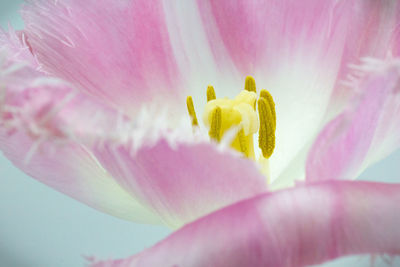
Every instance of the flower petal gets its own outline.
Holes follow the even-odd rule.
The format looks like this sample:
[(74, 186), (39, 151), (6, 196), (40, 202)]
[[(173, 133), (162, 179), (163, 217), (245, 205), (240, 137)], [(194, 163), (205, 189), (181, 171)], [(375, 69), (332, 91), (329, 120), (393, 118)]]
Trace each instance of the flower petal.
[(335, 181), (316, 184), (259, 196), (228, 207), (187, 225), (153, 247), (127, 259), (112, 261), (94, 262), (92, 267), (143, 266), (206, 266), (223, 267), (256, 266), (293, 267), (314, 265), (346, 255), (376, 253), (400, 254), (400, 232), (398, 226), (400, 219), (399, 203), (400, 199), (400, 185), (392, 185), (375, 183)]
[(102, 169), (93, 156), (84, 147), (72, 142), (61, 145), (56, 145), (50, 142), (42, 142), (28, 162), (25, 162), (27, 156), (38, 143), (29, 136), (22, 133), (15, 133), (11, 135), (5, 134), (0, 130), (0, 149), (9, 160), (17, 167), (35, 179), (69, 196), (98, 210), (123, 219), (139, 222), (148, 223), (159, 223), (157, 216), (153, 214), (141, 205), (117, 184), (109, 174)]
[(26, 26), (25, 32), (28, 37), (33, 50), (47, 72), (72, 83), (79, 88), (97, 97), (130, 114), (134, 114), (138, 109), (138, 105), (147, 100), (164, 102), (168, 99), (172, 101), (179, 99), (179, 74), (170, 44), (168, 33), (165, 24), (165, 16), (161, 0), (151, 2), (140, 0), (133, 1), (109, 0), (91, 0), (82, 2), (78, 0), (64, 1), (51, 1), (31, 0), (24, 8), (22, 13)]
[(32, 53), (31, 48), (29, 44), (27, 36), (22, 32), (17, 32), (10, 26), (7, 32), (0, 28), (0, 49), (7, 49), (10, 53), (14, 55), (14, 60), (20, 62), (28, 62), (32, 67), (39, 68), (39, 64), (36, 59)]
[(206, 89), (208, 85), (212, 85), (216, 88), (217, 97), (234, 97), (243, 89), (244, 79), (235, 66), (229, 54), (222, 49), (218, 50), (219, 55), (224, 55), (224, 64), (223, 66), (215, 60), (214, 53), (215, 43), (210, 43), (202, 18), (204, 10), (199, 7), (196, 1), (168, 1), (164, 3), (166, 15), (166, 24), (170, 38), (172, 48), (179, 67), (185, 75), (187, 93), (193, 97), (194, 103), (206, 103)]
[(266, 191), (266, 179), (258, 170), (254, 162), (230, 151), (218, 151), (213, 143), (179, 143), (173, 144), (164, 138), (160, 138), (155, 144), (145, 144), (134, 153), (130, 144), (122, 145), (116, 145), (111, 142), (105, 142), (102, 146), (95, 150), (95, 154), (106, 169), (118, 180), (119, 184), (127, 190), (144, 205), (149, 206), (168, 224), (175, 227), (222, 207)]
[(265, 1), (198, 1), (210, 44), (213, 48), (215, 60), (223, 67), (231, 62), (226, 59), (226, 54), (230, 56), (242, 76), (253, 75), (260, 87), (268, 89), (275, 99), (277, 116), (276, 148), (270, 160), (272, 181), (278, 177), (316, 133), (325, 113), (339, 70), (351, 19), (351, 13), (354, 1), (339, 1), (333, 0), (323, 1), (315, 0), (297, 1), (293, 0)]
[(352, 73), (349, 68), (349, 64), (360, 64), (360, 58), (369, 57), (384, 59), (396, 54), (396, 50), (399, 46), (399, 43), (394, 42), (395, 35), (400, 29), (400, 1), (370, 0), (364, 1), (356, 1), (353, 8), (351, 25), (349, 33), (347, 37), (345, 49), (343, 55), (338, 82), (335, 87), (334, 93), (332, 96), (332, 105), (336, 106), (350, 100), (355, 92), (341, 85), (340, 81), (345, 80), (348, 75)]
[(307, 171), (306, 179), (309, 181), (331, 179), (354, 179), (370, 164), (386, 156), (400, 146), (400, 118), (394, 114), (399, 114), (400, 108), (400, 61), (385, 63), (376, 61), (360, 67), (361, 71), (366, 72), (365, 77), (352, 87), (357, 89), (360, 95), (353, 102), (349, 108), (330, 122), (321, 132), (315, 142), (309, 154), (306, 167)]
[(141, 205), (118, 185), (84, 146), (76, 142), (75, 138), (82, 136), (88, 138), (110, 127), (115, 127), (116, 115), (100, 104), (92, 101), (92, 99), (74, 90), (63, 82), (53, 80), (36, 71), (27, 62), (23, 63), (15, 60), (19, 56), (5, 53), (5, 60), (0, 60), (0, 115), (0, 149), (12, 163), (29, 175), (53, 188), (89, 205), (101, 211), (126, 219), (144, 222), (157, 222), (156, 217)]

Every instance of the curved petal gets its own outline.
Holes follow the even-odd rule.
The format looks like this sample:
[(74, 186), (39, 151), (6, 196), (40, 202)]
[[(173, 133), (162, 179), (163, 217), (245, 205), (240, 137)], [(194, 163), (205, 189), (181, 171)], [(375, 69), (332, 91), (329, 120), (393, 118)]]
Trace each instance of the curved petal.
[(313, 0), (301, 1), (289, 0), (251, 1), (198, 1), (206, 31), (217, 62), (224, 68), (227, 55), (231, 58), (242, 76), (253, 75), (260, 87), (268, 89), (271, 93), (276, 103), (277, 122), (276, 141), (276, 148), (270, 160), (272, 180), (277, 178), (315, 134), (326, 110), (339, 70), (351, 19), (354, 1), (338, 1), (334, 0), (324, 1)]
[(53, 188), (89, 205), (101, 211), (126, 219), (144, 222), (157, 222), (157, 217), (143, 207), (117, 184), (112, 178), (101, 166), (93, 155), (82, 145), (74, 141), (76, 137), (84, 134), (88, 138), (98, 131), (102, 132), (109, 127), (114, 127), (116, 115), (91, 99), (75, 91), (63, 82), (52, 80), (42, 75), (27, 64), (16, 63), (12, 60), (16, 55), (5, 54), (6, 61), (0, 59), (0, 149), (12, 163), (29, 175)]
[(314, 265), (346, 255), (376, 253), (400, 254), (400, 232), (398, 226), (400, 219), (399, 203), (400, 199), (400, 185), (359, 182), (341, 182), (335, 181), (305, 186), (264, 195), (244, 201), (221, 210), (187, 225), (156, 245), (131, 258), (113, 261), (95, 262), (92, 267), (115, 266), (183, 266), (187, 267), (202, 266), (227, 267), (252, 266), (296, 267)]
[[(345, 80), (358, 80), (360, 73), (352, 70), (352, 66), (360, 64), (360, 59), (370, 57), (384, 59), (390, 59), (399, 55), (399, 51), (400, 43), (398, 38), (400, 30), (400, 1), (372, 0), (361, 0), (354, 2), (351, 14), (351, 22), (349, 25), (337, 81), (323, 120), (323, 124), (319, 124), (319, 130), (323, 130), (323, 125), (341, 112), (346, 105), (352, 105), (352, 102), (359, 92), (353, 88), (346, 86)], [(294, 176), (298, 179), (303, 179), (306, 172), (304, 166), (306, 166), (307, 155), (312, 145), (311, 141), (300, 152), (285, 171), (279, 178), (272, 187), (278, 187), (287, 186), (294, 183)]]
[(72, 142), (59, 145), (49, 142), (42, 141), (37, 149), (28, 161), (26, 156), (29, 155), (38, 143), (31, 137), (23, 133), (15, 133), (11, 135), (5, 134), (0, 130), (0, 149), (9, 160), (17, 167), (35, 179), (69, 196), (98, 210), (120, 218), (137, 222), (148, 223), (160, 223), (156, 215), (152, 213), (141, 205), (116, 183), (113, 179), (98, 163), (91, 153), (87, 151), (84, 147)]
[(396, 34), (400, 29), (400, 1), (372, 0), (362, 0), (355, 2), (352, 14), (351, 26), (348, 34), (342, 60), (338, 83), (336, 84), (334, 93), (332, 97), (332, 107), (343, 104), (343, 101), (349, 101), (356, 92), (340, 84), (340, 80), (345, 80), (352, 73), (348, 66), (351, 64), (360, 64), (360, 58), (369, 57), (384, 59), (395, 55), (400, 43), (395, 41)]
[(79, 88), (107, 102), (129, 114), (135, 114), (140, 103), (151, 100), (153, 102), (157, 100), (164, 102), (168, 99), (172, 101), (179, 99), (180, 75), (173, 55), (165, 22), (165, 16), (161, 0), (149, 2), (141, 0), (127, 1), (120, 0), (54, 1), (32, 0), (24, 8), (22, 14), (26, 25), (25, 32), (28, 37), (33, 50), (47, 72), (72, 83)]
[(307, 172), (306, 179), (309, 181), (331, 179), (354, 179), (370, 164), (386, 156), (400, 146), (400, 119), (397, 115), (400, 110), (400, 62), (386, 63), (377, 61), (366, 64), (359, 69), (368, 73), (354, 87), (361, 94), (353, 102), (351, 107), (331, 121), (322, 131), (314, 143), (307, 160)]
[(144, 205), (149, 206), (164, 219), (167, 224), (176, 227), (193, 220), (219, 208), (266, 191), (266, 179), (259, 171), (255, 163), (229, 151), (222, 152), (217, 150), (215, 144), (205, 143), (179, 143), (174, 144), (162, 137), (153, 144), (145, 144), (133, 152), (131, 143), (120, 145), (107, 142), (95, 150), (95, 154), (106, 169), (118, 180), (119, 184), (127, 190)]

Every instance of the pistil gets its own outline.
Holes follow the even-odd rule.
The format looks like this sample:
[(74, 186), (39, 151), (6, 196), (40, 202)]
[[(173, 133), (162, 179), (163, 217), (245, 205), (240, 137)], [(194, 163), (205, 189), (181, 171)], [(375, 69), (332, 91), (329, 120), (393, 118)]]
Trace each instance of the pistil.
[[(276, 119), (275, 104), (271, 95), (267, 90), (261, 90), (259, 98), (257, 96), (255, 79), (248, 75), (245, 82), (244, 90), (239, 93), (234, 99), (222, 98), (217, 98), (213, 86), (208, 86), (207, 91), (207, 101), (203, 117), (203, 121), (206, 127), (208, 127), (210, 139), (219, 143), (229, 129), (238, 131), (231, 143), (231, 147), (240, 152), (247, 157), (255, 160), (255, 155), (253, 141), (253, 136), (258, 130), (259, 134), (258, 142), (264, 159), (268, 159), (273, 153), (275, 146)], [(192, 126), (198, 126), (198, 123), (192, 99), (190, 95), (187, 99), (188, 112), (192, 120)]]

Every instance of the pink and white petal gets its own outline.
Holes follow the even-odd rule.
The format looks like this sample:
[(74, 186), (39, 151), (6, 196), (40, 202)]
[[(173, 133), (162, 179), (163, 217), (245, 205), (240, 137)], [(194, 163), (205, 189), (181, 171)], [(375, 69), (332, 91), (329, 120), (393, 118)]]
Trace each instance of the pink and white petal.
[[(196, 109), (203, 112), (202, 107), (206, 102), (206, 89), (209, 84), (213, 85), (216, 91), (217, 97), (235, 97), (243, 88), (244, 82), (244, 78), (238, 71), (230, 55), (223, 49), (218, 49), (218, 54), (224, 58), (224, 65), (222, 66), (216, 61), (214, 56), (215, 52), (215, 46), (210, 43), (202, 18), (204, 10), (200, 9), (196, 1), (169, 1), (164, 3), (166, 18), (166, 24), (175, 58), (180, 69), (185, 71), (185, 79), (187, 94), (192, 96), (195, 103), (199, 104)], [(216, 35), (212, 42), (222, 42)]]
[(94, 150), (95, 155), (111, 175), (143, 205), (151, 207), (169, 226), (176, 227), (223, 207), (266, 191), (266, 178), (262, 175), (253, 161), (244, 158), (240, 155), (229, 150), (218, 150), (216, 145), (208, 143), (196, 143), (173, 141), (162, 137), (152, 144), (145, 144), (136, 150), (131, 143), (125, 144), (113, 144), (113, 142), (106, 142)]
[(400, 108), (400, 61), (386, 63), (378, 61), (366, 64), (359, 69), (366, 72), (365, 77), (352, 86), (359, 92), (358, 99), (354, 99), (352, 105), (348, 109), (328, 123), (318, 136), (308, 156), (306, 168), (306, 179), (310, 181), (332, 179), (354, 179), (369, 165), (381, 159), (400, 147), (400, 118), (394, 114), (399, 114)]
[(141, 205), (116, 183), (87, 149), (76, 141), (76, 139), (88, 140), (100, 136), (107, 129), (115, 127), (116, 113), (95, 102), (90, 98), (74, 90), (63, 82), (51, 80), (35, 70), (28, 64), (20, 65), (17, 61), (9, 60), (13, 54), (5, 56), (6, 61), (0, 61), (0, 94), (0, 149), (11, 162), (26, 173), (41, 182), (80, 201), (101, 211), (126, 219), (144, 222), (158, 222), (157, 217)]
[(154, 1), (150, 2), (142, 0), (127, 1), (119, 0), (96, 0), (82, 1), (78, 0), (60, 1), (53, 1), (31, 0), (23, 9), (22, 15), (26, 25), (25, 31), (34, 52), (46, 71), (71, 83), (86, 92), (112, 104), (128, 114), (135, 114), (143, 102), (150, 101), (154, 102), (158, 100), (164, 102), (181, 100), (180, 96), (181, 91), (180, 76), (173, 54), (165, 22), (165, 16), (162, 1)]
[(343, 256), (357, 254), (400, 254), (400, 232), (398, 228), (400, 221), (400, 185), (361, 182), (329, 181), (262, 195), (236, 204), (211, 214), (185, 226), (154, 246), (132, 257), (125, 259), (93, 262), (93, 267), (142, 266), (174, 266), (197, 267), (203, 266), (226, 267), (253, 266), (296, 267), (313, 265), (331, 260)]
[[(98, 163), (93, 155), (84, 147), (71, 141), (60, 144), (55, 144), (51, 141), (43, 141), (39, 143), (30, 136), (22, 132), (17, 132), (10, 135), (0, 131), (0, 149), (9, 160), (17, 167), (30, 176), (52, 188), (90, 206), (98, 210), (126, 220), (144, 223), (161, 223), (156, 215), (140, 204), (120, 186), (113, 179)], [(31, 152), (32, 154), (27, 161), (27, 157)]]
[(400, 29), (400, 1), (372, 0), (367, 0), (365, 1), (356, 1), (353, 9), (351, 25), (347, 36), (345, 49), (343, 55), (339, 77), (331, 102), (332, 108), (336, 106), (341, 105), (352, 98), (356, 92), (350, 90), (346, 87), (341, 85), (340, 81), (347, 79), (349, 75), (353, 73), (348, 65), (360, 63), (360, 58), (367, 57), (386, 59), (396, 55), (396, 51), (400, 43), (393, 42), (396, 35)]
[(269, 89), (276, 103), (277, 120), (276, 149), (270, 160), (272, 181), (279, 177), (301, 150), (317, 132), (319, 125), (327, 108), (341, 65), (341, 59), (346, 43), (346, 37), (349, 31), (354, 1), (336, 1), (332, 0), (324, 1), (315, 0), (299, 1), (294, 0), (248, 1), (198, 1), (199, 6), (210, 44), (214, 52), (214, 57), (221, 69), (232, 62), (226, 59), (226, 54), (232, 59), (242, 78), (248, 75), (253, 75), (259, 87)]
[[(26, 64), (30, 64), (33, 68), (39, 68), (39, 64), (36, 59), (31, 50), (28, 40), (27, 36), (22, 32), (18, 32), (14, 30), (10, 25), (7, 32), (0, 28), (0, 50), (7, 50), (12, 56), (14, 61)], [(4, 53), (6, 52), (1, 52)]]

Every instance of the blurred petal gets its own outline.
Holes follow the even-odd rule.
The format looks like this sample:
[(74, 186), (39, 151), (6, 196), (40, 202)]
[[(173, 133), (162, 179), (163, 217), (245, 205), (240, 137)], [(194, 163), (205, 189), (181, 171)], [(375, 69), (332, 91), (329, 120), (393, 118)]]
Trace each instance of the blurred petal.
[(398, 228), (400, 221), (400, 185), (389, 185), (376, 183), (335, 181), (337, 182), (326, 182), (263, 195), (236, 204), (216, 212), (185, 226), (156, 245), (131, 258), (112, 261), (96, 262), (91, 265), (95, 267), (140, 266), (173, 266), (198, 267), (202, 266), (225, 267), (253, 266), (296, 267), (313, 265), (351, 254), (400, 254), (400, 232)]
[(82, 1), (78, 0), (60, 1), (31, 0), (24, 8), (22, 13), (26, 26), (25, 32), (29, 39), (33, 50), (46, 71), (72, 83), (79, 88), (97, 97), (130, 114), (135, 114), (139, 105), (145, 101), (154, 101), (179, 100), (179, 74), (173, 54), (165, 22), (165, 16), (161, 0), (151, 2), (140, 0), (131, 1), (113, 0), (94, 0)]
[(386, 156), (400, 146), (400, 117), (396, 115), (400, 113), (400, 62), (385, 63), (377, 61), (373, 61), (359, 68), (360, 71), (366, 72), (365, 77), (352, 86), (360, 92), (358, 98), (353, 100), (348, 109), (331, 121), (320, 133), (311, 150), (307, 162), (307, 172), (306, 179), (310, 181), (330, 179), (354, 179), (370, 164)]
[(135, 152), (132, 152), (132, 145), (115, 145), (106, 142), (103, 146), (98, 148), (95, 153), (103, 165), (118, 181), (121, 186), (127, 190), (144, 205), (149, 206), (164, 219), (167, 224), (175, 227), (225, 206), (266, 191), (266, 178), (259, 172), (255, 163), (229, 151), (218, 151), (213, 143), (177, 143), (173, 145), (163, 137), (152, 145), (144, 145)]
[(202, 16), (215, 59), (222, 69), (227, 63), (230, 67), (230, 61), (225, 58), (231, 57), (241, 76), (253, 75), (260, 89), (265, 88), (270, 91), (276, 103), (277, 120), (276, 149), (270, 160), (272, 180), (276, 179), (291, 162), (316, 133), (318, 129), (329, 102), (340, 67), (342, 54), (346, 43), (346, 37), (349, 31), (354, 1), (339, 1), (333, 0), (323, 1), (315, 0), (297, 1), (293, 0), (259, 1), (227, 1), (198, 1)]
[(0, 149), (9, 160), (17, 167), (37, 180), (69, 196), (98, 210), (123, 219), (139, 222), (152, 223), (159, 223), (157, 217), (141, 205), (117, 184), (109, 174), (98, 164), (96, 160), (84, 147), (72, 142), (56, 145), (51, 142), (47, 142), (43, 141), (31, 157), (28, 162), (24, 162), (27, 156), (38, 142), (29, 136), (23, 133), (15, 133), (11, 135), (7, 135), (0, 131)]
[(115, 126), (116, 114), (76, 91), (61, 81), (54, 81), (42, 75), (27, 64), (18, 63), (9, 59), (17, 57), (10, 54), (5, 54), (6, 60), (0, 60), (0, 105), (0, 149), (11, 162), (27, 174), (55, 189), (89, 205), (101, 211), (126, 219), (144, 222), (156, 222), (155, 216), (141, 206), (138, 202), (122, 189), (102, 167), (91, 153), (83, 146), (74, 141), (77, 137), (91, 138), (102, 134), (104, 130)]
[(394, 48), (393, 52), (394, 56), (399, 57), (400, 57), (400, 30), (399, 28), (393, 38), (393, 48)]
[(4, 50), (7, 49), (7, 51), (13, 55), (13, 59), (17, 62), (27, 62), (34, 68), (39, 68), (39, 64), (36, 58), (32, 53), (28, 40), (27, 36), (22, 32), (16, 32), (10, 25), (7, 32), (0, 28), (0, 49)]
[(351, 25), (347, 38), (344, 54), (341, 65), (341, 70), (339, 76), (339, 80), (335, 87), (335, 91), (333, 95), (332, 102), (333, 106), (336, 106), (345, 100), (350, 101), (355, 92), (341, 85), (340, 81), (345, 79), (350, 73), (349, 64), (360, 64), (360, 58), (367, 57), (371, 57), (383, 59), (396, 55), (396, 51), (400, 44), (399, 42), (393, 42), (396, 34), (400, 29), (400, 1), (372, 0), (362, 0), (356, 1), (353, 9)]

